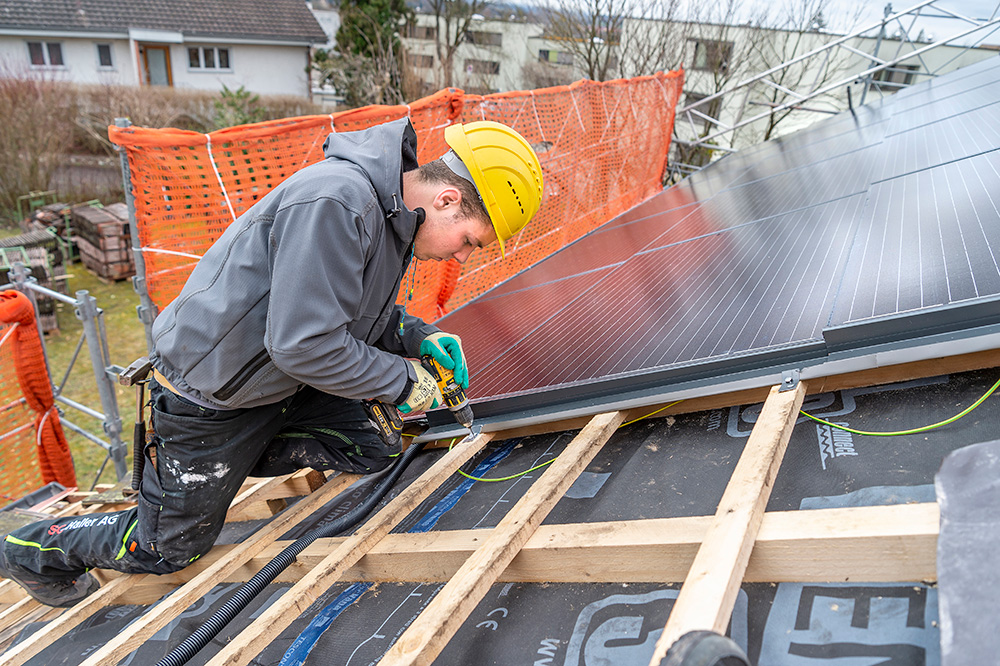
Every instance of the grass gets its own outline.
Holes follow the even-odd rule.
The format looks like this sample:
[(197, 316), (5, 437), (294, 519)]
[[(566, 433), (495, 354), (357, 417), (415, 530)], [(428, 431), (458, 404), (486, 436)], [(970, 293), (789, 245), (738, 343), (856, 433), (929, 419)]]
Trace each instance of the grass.
[[(147, 354), (144, 329), (135, 311), (140, 300), (129, 280), (112, 283), (103, 282), (78, 262), (67, 267), (69, 294), (75, 298), (78, 291), (85, 290), (95, 299), (97, 307), (102, 311), (107, 338), (109, 358), (112, 364), (126, 366), (138, 357)], [(45, 344), (53, 381), (58, 384), (66, 374), (84, 329), (70, 304), (57, 303), (59, 331), (46, 334)], [(103, 411), (95, 377), (87, 347), (85, 342), (66, 381), (63, 393), (66, 397), (99, 411)], [(106, 457), (106, 450), (73, 431), (65, 430), (73, 456), (79, 485), (83, 489), (90, 489)], [(133, 423), (135, 418), (135, 389), (114, 383), (122, 427), (121, 439), (131, 453)], [(66, 419), (107, 441), (100, 421), (64, 404), (60, 404)], [(113, 464), (109, 461), (100, 479), (103, 484), (116, 481)]]

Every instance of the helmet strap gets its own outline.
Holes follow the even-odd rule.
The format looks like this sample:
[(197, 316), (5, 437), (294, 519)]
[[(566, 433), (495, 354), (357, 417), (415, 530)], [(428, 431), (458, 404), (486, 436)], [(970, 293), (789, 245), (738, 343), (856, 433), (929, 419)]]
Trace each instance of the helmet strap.
[(486, 210), (485, 203), (479, 190), (468, 168), (454, 150), (450, 150), (441, 157), (442, 162), (454, 173), (471, 183), (476, 191), (484, 210)]

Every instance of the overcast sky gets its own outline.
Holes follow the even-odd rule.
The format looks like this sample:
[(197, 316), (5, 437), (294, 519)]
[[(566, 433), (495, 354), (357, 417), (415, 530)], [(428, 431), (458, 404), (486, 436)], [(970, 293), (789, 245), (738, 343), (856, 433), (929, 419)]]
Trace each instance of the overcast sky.
[[(765, 8), (772, 17), (778, 18), (785, 15), (788, 7), (796, 8), (795, 14), (801, 14), (804, 7), (822, 4), (829, 30), (840, 33), (852, 32), (863, 27), (868, 27), (882, 21), (888, 0), (737, 0), (738, 14), (748, 18), (759, 13), (754, 7)], [(920, 17), (912, 29), (913, 17), (902, 19), (911, 38), (915, 38), (921, 29), (938, 39), (959, 33), (972, 26), (966, 22), (951, 18), (943, 18), (942, 10), (948, 10), (971, 18), (988, 19), (998, 11), (1000, 0), (937, 0), (934, 6), (922, 8)], [(892, 13), (906, 11), (920, 4), (921, 0), (891, 0)], [(680, 0), (680, 17), (684, 16), (686, 6), (703, 7), (706, 0)], [(1000, 44), (1000, 29), (985, 41), (990, 44)], [(889, 26), (891, 34), (900, 28), (900, 21), (892, 21)], [(579, 0), (589, 6), (594, 0)], [(548, 0), (537, 0), (544, 3)]]
[[(934, 7), (924, 8), (911, 37), (915, 37), (920, 28), (939, 38), (965, 30), (968, 24), (959, 20), (930, 17), (923, 14), (941, 15), (941, 11), (935, 11), (935, 6), (973, 18), (987, 19), (996, 12), (1000, 0), (939, 0)], [(876, 23), (882, 19), (887, 2), (883, 0), (829, 0), (827, 15), (831, 30), (846, 31), (851, 27), (842, 23), (860, 11), (860, 23), (857, 27), (863, 27)], [(918, 0), (896, 0), (891, 3), (893, 13), (907, 10), (918, 4)], [(1000, 30), (985, 42), (994, 44), (1000, 43)], [(905, 18), (904, 23), (909, 31), (912, 18)], [(899, 23), (894, 21), (893, 25), (898, 29)]]

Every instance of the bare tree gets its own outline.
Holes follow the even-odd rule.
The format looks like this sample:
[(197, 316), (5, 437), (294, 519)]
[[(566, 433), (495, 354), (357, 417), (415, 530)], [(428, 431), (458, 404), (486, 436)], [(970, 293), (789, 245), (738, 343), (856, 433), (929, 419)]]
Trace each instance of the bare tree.
[(522, 78), (527, 88), (536, 89), (570, 84), (576, 79), (573, 66), (553, 64), (548, 62), (531, 60), (522, 65)]
[(750, 9), (748, 14), (740, 0), (724, 0), (720, 2), (699, 4), (691, 10), (690, 19), (692, 26), (685, 39), (685, 66), (690, 84), (696, 87), (698, 94), (711, 95), (723, 91), (730, 83), (749, 74), (756, 66), (754, 61), (755, 43), (764, 38), (763, 28), (769, 20), (767, 7), (763, 5)]
[[(694, 10), (693, 31), (687, 38), (685, 97), (680, 106), (688, 109), (676, 119), (672, 162), (675, 177), (709, 162), (721, 151), (773, 138), (777, 127), (795, 111), (832, 112), (839, 110), (830, 99), (814, 99), (808, 104), (796, 104), (803, 92), (817, 90), (844, 73), (843, 60), (827, 60), (822, 55), (782, 68), (777, 67), (816, 48), (829, 39), (823, 34), (830, 5), (829, 0), (786, 0), (780, 7), (755, 5), (752, 14), (735, 0), (729, 0), (718, 5), (705, 4)], [(767, 107), (773, 111), (762, 120), (740, 126), (742, 120), (758, 115)], [(746, 86), (739, 83), (774, 69), (771, 73)]]
[(0, 219), (7, 218), (13, 219), (18, 197), (33, 191), (48, 189), (53, 176), (66, 155), (73, 139), (74, 119), (77, 113), (75, 97), (68, 86), (52, 80), (45, 72), (34, 72), (25, 67), (0, 62), (0, 129)]
[(397, 35), (378, 26), (372, 18), (362, 13), (358, 13), (353, 24), (342, 24), (340, 32), (359, 26), (371, 25), (372, 30), (354, 29), (343, 41), (360, 41), (366, 48), (354, 50), (342, 47), (338, 53), (318, 49), (313, 53), (312, 68), (317, 72), (320, 85), (328, 83), (344, 96), (346, 104), (351, 108), (372, 104), (399, 104), (407, 101), (414, 85), (413, 76), (403, 54)]
[(744, 78), (755, 68), (753, 44), (761, 38), (761, 26), (767, 23), (767, 9), (762, 5), (755, 5), (751, 15), (747, 15), (740, 0), (724, 0), (718, 3), (703, 3), (688, 9), (688, 29), (683, 32), (682, 59), (685, 70), (684, 96), (679, 104), (680, 108), (694, 106), (692, 111), (676, 116), (674, 127), (674, 139), (671, 146), (671, 177), (677, 178), (696, 168), (706, 165), (714, 158), (717, 149), (704, 145), (703, 139), (720, 129), (716, 122), (728, 110), (726, 97), (720, 94), (731, 84)]
[(571, 54), (575, 66), (590, 80), (603, 81), (618, 77), (620, 72), (618, 50), (624, 23), (638, 0), (585, 0), (581, 3), (574, 0), (555, 0), (554, 4), (542, 12), (548, 26), (544, 37), (559, 44), (561, 50)]
[(634, 77), (677, 68), (683, 59), (684, 39), (691, 25), (677, 19), (682, 0), (587, 0), (582, 3), (575, 0), (557, 0), (541, 12), (546, 25), (544, 36), (554, 45), (554, 51), (548, 51), (549, 61), (528, 64), (523, 71), (527, 82), (548, 85), (567, 83), (574, 75), (570, 70), (589, 79), (601, 81), (617, 77)]
[[(774, 136), (776, 128), (794, 112), (802, 110), (833, 113), (841, 109), (832, 98), (815, 98), (807, 106), (794, 104), (779, 110), (784, 104), (796, 101), (796, 96), (787, 91), (812, 91), (845, 74), (848, 63), (844, 60), (831, 59), (828, 55), (810, 58), (775, 72), (769, 78), (771, 84), (756, 85), (748, 98), (753, 105), (772, 108), (762, 131), (761, 140), (768, 140)], [(752, 40), (751, 46), (758, 71), (767, 71), (815, 48), (828, 39), (822, 33), (828, 23), (825, 17), (829, 4), (829, 0), (795, 0), (784, 7), (773, 30), (768, 30), (765, 38)], [(856, 24), (860, 17), (860, 8), (848, 19), (848, 24)]]
[(475, 16), (483, 14), (489, 4), (488, 0), (428, 0), (428, 4), (435, 20), (435, 44), (440, 70), (442, 87), (452, 87), (454, 83), (454, 63), (456, 51), (463, 42)]
[(628, 77), (649, 75), (659, 71), (667, 71), (679, 68), (684, 60), (686, 42), (692, 27), (690, 22), (680, 20), (681, 0), (654, 0), (650, 3), (642, 3), (642, 15), (633, 15), (625, 20), (619, 47), (619, 53), (621, 76)]

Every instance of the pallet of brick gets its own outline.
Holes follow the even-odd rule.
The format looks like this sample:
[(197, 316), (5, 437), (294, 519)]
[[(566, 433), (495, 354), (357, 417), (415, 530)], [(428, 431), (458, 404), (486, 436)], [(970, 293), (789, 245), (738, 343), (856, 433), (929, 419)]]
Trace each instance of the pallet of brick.
[(85, 204), (74, 206), (70, 210), (70, 221), (75, 235), (84, 238), (93, 245), (107, 249), (116, 249), (121, 246), (129, 247), (129, 228), (127, 222), (127, 214), (125, 220), (115, 213), (117, 209), (113, 207), (101, 207)]
[(41, 207), (32, 211), (30, 215), (19, 222), (22, 231), (27, 232), (46, 230), (53, 231), (59, 238), (62, 244), (63, 251), (69, 253), (65, 260), (70, 263), (75, 253), (75, 244), (72, 237), (71, 225), (67, 224), (67, 219), (69, 211), (69, 205), (65, 203), (53, 203)]
[(135, 270), (130, 249), (117, 249), (104, 251), (90, 243), (81, 237), (77, 237), (79, 256), (85, 266), (99, 277), (105, 280), (117, 281), (129, 278), (135, 274)]
[(86, 267), (102, 278), (116, 281), (130, 277), (135, 274), (128, 224), (115, 214), (116, 210), (85, 205), (71, 208), (71, 222), (81, 259)]

